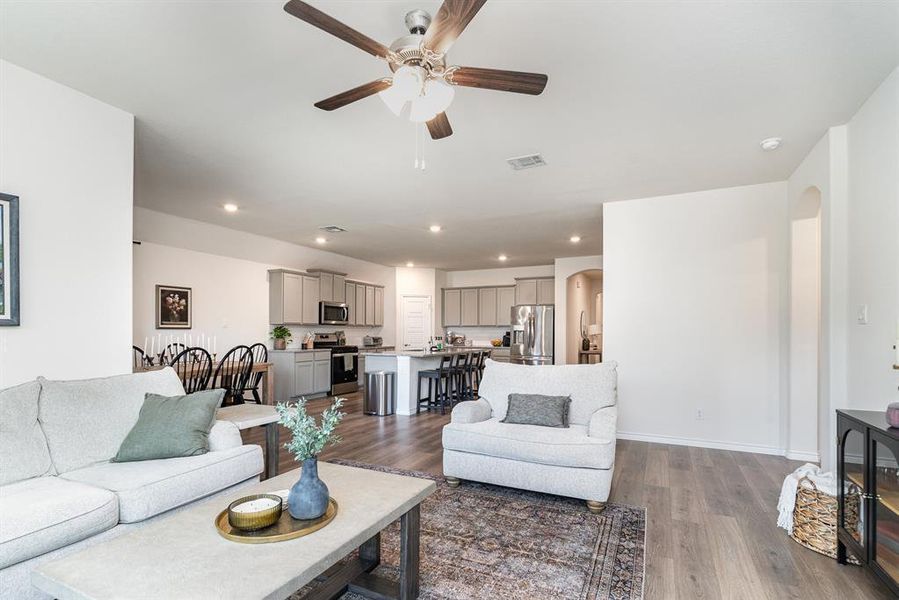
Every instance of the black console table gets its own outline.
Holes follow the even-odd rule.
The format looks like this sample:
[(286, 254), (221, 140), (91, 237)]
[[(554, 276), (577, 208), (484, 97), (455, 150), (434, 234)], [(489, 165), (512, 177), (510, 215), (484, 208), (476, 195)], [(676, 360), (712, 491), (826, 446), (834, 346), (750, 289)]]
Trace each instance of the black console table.
[[(899, 430), (887, 426), (883, 411), (837, 410), (837, 452), (838, 496), (837, 535), (838, 539), (837, 560), (845, 565), (848, 551), (882, 580), (899, 597), (899, 503)], [(850, 503), (854, 510), (846, 510)]]

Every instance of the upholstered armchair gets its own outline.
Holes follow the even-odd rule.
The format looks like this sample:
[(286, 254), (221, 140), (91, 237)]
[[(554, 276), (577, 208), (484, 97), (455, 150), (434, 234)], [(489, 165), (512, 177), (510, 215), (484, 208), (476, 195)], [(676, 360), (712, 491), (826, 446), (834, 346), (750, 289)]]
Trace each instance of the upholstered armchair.
[[(461, 480), (469, 480), (583, 499), (592, 512), (601, 512), (609, 495), (614, 465), (617, 413), (617, 375), (615, 363), (554, 366), (529, 366), (500, 363), (488, 359), (479, 391), (479, 399), (460, 403), (453, 409), (450, 423), (443, 428), (443, 470), (448, 484), (458, 486)], [(502, 423), (511, 393), (570, 396), (569, 427), (560, 428)]]

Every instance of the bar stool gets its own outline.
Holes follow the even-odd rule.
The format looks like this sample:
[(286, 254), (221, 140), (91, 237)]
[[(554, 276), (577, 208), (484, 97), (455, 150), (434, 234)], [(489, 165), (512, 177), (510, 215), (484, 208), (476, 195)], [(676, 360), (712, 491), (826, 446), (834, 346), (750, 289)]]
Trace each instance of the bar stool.
[(455, 389), (451, 397), (454, 402), (459, 402), (469, 399), (471, 387), (471, 365), (472, 353), (468, 352), (459, 352), (454, 356), (454, 360), (452, 368), (452, 373), (455, 385)]
[(483, 368), (483, 353), (479, 351), (470, 353), (468, 363), (463, 367), (466, 386), (465, 389), (465, 398), (468, 400), (474, 400), (476, 397), (475, 389), (478, 382), (480, 372)]
[(482, 381), (484, 369), (486, 365), (486, 360), (492, 357), (492, 350), (486, 350), (479, 353), (476, 370), (474, 372), (474, 377), (476, 386), (475, 397), (479, 391), (481, 381)]
[[(418, 376), (416, 414), (420, 413), (422, 402), (426, 402), (426, 407), (428, 411), (439, 406), (442, 414), (445, 414), (445, 408), (447, 404), (452, 405), (452, 367), (453, 355), (443, 355), (439, 368), (419, 371)], [(423, 379), (428, 381), (428, 397), (421, 397)], [(436, 389), (436, 397), (434, 393)]]

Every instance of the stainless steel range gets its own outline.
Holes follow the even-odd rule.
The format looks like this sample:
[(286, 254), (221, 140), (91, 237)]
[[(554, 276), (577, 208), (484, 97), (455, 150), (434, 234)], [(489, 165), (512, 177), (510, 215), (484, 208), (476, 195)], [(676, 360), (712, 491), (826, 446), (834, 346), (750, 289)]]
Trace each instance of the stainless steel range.
[(346, 339), (343, 330), (330, 333), (316, 333), (313, 342), (313, 347), (317, 349), (329, 349), (331, 354), (331, 391), (331, 396), (358, 391), (358, 384), (359, 351), (357, 346), (346, 345)]

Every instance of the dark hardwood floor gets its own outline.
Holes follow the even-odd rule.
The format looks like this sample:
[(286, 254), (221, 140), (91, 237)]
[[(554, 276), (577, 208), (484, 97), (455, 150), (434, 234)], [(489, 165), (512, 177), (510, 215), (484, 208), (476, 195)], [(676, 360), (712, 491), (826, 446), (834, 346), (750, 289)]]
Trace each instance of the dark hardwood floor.
[[(799, 546), (776, 526), (776, 505), (783, 477), (801, 463), (774, 456), (619, 440), (610, 502), (642, 506), (647, 508), (645, 599), (736, 599), (761, 600), (808, 599), (822, 600), (889, 599), (894, 597), (878, 580), (859, 567), (838, 565), (835, 561)], [(343, 442), (324, 451), (323, 460), (341, 458), (442, 475), (441, 429), (450, 416), (427, 412), (415, 417), (375, 417), (362, 414), (360, 393), (347, 395), (346, 416), (339, 429)], [(243, 432), (245, 442), (263, 445), (263, 429), (256, 428)], [(282, 473), (297, 466), (282, 447), (279, 456), (279, 468)], [(310, 401), (310, 412), (316, 413), (328, 405), (328, 399)], [(288, 431), (281, 429), (282, 442), (287, 439)]]

